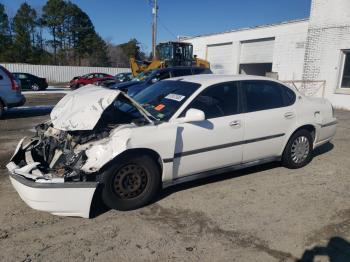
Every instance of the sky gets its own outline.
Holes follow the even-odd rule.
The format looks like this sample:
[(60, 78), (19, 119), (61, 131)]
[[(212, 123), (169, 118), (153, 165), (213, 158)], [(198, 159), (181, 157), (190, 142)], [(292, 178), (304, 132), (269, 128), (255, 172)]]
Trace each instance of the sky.
[[(268, 24), (297, 19), (308, 18), (310, 12), (311, 0), (199, 0), (158, 0), (159, 9), (158, 36), (158, 41), (174, 40), (178, 36), (195, 36), (204, 34), (221, 32), (241, 28)], [(149, 0), (71, 0), (90, 16), (96, 30), (104, 39), (116, 44), (127, 42), (130, 38), (135, 38), (142, 43), (142, 47), (145, 52), (149, 52), (151, 48), (151, 27), (152, 15)], [(0, 0), (5, 6), (10, 17), (14, 16), (19, 6), (25, 0)], [(46, 0), (26, 0), (27, 3), (39, 11), (46, 2)]]

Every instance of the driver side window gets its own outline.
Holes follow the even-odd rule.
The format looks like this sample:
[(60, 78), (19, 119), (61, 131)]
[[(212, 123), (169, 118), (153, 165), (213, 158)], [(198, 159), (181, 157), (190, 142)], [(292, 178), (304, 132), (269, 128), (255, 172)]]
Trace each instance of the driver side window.
[(235, 83), (231, 82), (232, 83), (224, 83), (209, 87), (196, 97), (181, 115), (181, 117), (184, 117), (188, 109), (192, 108), (201, 110), (205, 113), (206, 119), (210, 119), (222, 117), (237, 114), (239, 113), (238, 100), (238, 89)]

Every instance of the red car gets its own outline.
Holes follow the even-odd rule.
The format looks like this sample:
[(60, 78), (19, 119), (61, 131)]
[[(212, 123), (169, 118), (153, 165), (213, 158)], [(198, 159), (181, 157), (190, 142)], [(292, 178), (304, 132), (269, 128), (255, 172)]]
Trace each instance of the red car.
[(92, 84), (98, 81), (112, 79), (114, 79), (112, 75), (107, 74), (103, 73), (91, 73), (82, 76), (74, 77), (70, 82), (70, 88), (75, 89), (76, 89), (83, 86), (88, 84)]

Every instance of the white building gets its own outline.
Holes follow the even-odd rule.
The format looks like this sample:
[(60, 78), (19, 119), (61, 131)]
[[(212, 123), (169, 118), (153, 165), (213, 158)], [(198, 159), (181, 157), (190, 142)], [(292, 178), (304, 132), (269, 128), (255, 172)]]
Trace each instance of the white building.
[(194, 47), (194, 54), (201, 58), (207, 59), (211, 64), (212, 72), (220, 74), (246, 74), (267, 75), (275, 77), (283, 81), (292, 81), (297, 87), (310, 94), (318, 96), (325, 96), (338, 108), (350, 109), (350, 0), (313, 0), (312, 5), (310, 19), (286, 22), (282, 23), (201, 36), (186, 39), (186, 42), (192, 43)]

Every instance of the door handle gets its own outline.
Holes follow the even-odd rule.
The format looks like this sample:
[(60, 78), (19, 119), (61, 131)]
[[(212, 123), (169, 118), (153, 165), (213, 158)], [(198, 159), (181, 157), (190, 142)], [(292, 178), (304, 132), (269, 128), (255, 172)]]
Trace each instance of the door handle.
[(241, 125), (241, 121), (240, 120), (236, 120), (231, 122), (230, 123), (229, 125), (234, 128), (239, 128)]
[(284, 114), (284, 117), (287, 119), (291, 119), (295, 117), (295, 114), (292, 112), (288, 112)]

